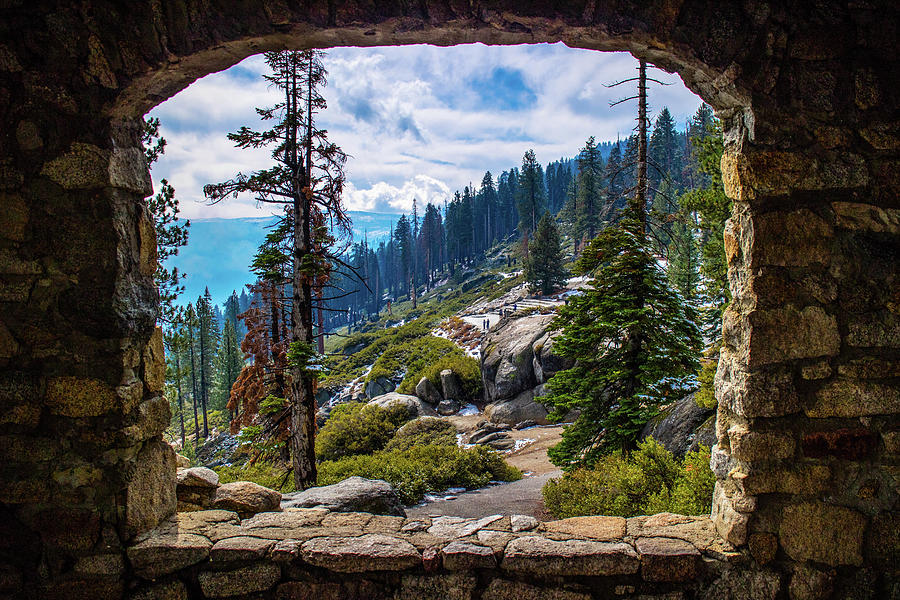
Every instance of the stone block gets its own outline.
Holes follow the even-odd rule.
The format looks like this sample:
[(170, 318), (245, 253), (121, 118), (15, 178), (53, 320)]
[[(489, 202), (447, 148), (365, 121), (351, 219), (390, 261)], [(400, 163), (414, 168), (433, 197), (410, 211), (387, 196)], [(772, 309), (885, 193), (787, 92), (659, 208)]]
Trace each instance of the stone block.
[(786, 195), (796, 191), (859, 188), (864, 187), (870, 182), (865, 160), (857, 154), (843, 153), (828, 162), (813, 156), (777, 150), (741, 153), (728, 149), (723, 154), (720, 165), (725, 194), (732, 199), (745, 202), (761, 197)]
[(844, 428), (835, 430), (808, 433), (803, 435), (801, 439), (801, 448), (804, 456), (811, 458), (824, 458), (829, 456), (846, 460), (858, 460), (868, 456), (876, 449), (878, 442), (876, 434), (866, 429), (856, 429)]
[(132, 443), (137, 444), (154, 437), (161, 435), (169, 425), (171, 420), (171, 410), (168, 399), (160, 395), (139, 404), (137, 408), (137, 419), (134, 425), (126, 427), (123, 431), (125, 438)]
[(856, 347), (871, 347), (900, 348), (900, 317), (890, 311), (881, 311), (851, 318), (848, 322), (846, 340), (847, 344)]
[(540, 576), (598, 576), (635, 574), (639, 568), (639, 557), (631, 546), (623, 543), (617, 543), (577, 540), (557, 541), (535, 536), (515, 538), (507, 545), (501, 566), (504, 570), (529, 573)]
[(875, 415), (890, 415), (900, 413), (900, 387), (868, 381), (863, 381), (848, 379), (838, 379), (823, 386), (816, 394), (816, 399), (813, 405), (805, 409), (806, 416), (816, 418), (845, 417), (857, 417)]
[(510, 520), (511, 532), (517, 532), (530, 531), (536, 529), (540, 523), (536, 518), (525, 515), (511, 515)]
[(65, 189), (89, 189), (106, 187), (109, 182), (109, 152), (93, 145), (75, 142), (71, 146), (68, 152), (44, 164), (40, 173)]
[(511, 581), (500, 579), (493, 579), (481, 597), (492, 600), (591, 600), (592, 596), (589, 594), (562, 589), (558, 586), (539, 587), (521, 582)]
[(735, 414), (746, 418), (783, 416), (800, 412), (801, 408), (799, 397), (795, 388), (792, 373), (788, 370), (775, 369), (750, 372), (743, 368), (738, 357), (729, 351), (723, 350), (716, 373), (714, 385), (720, 406), (729, 410)]
[(678, 539), (688, 542), (700, 550), (704, 550), (716, 541), (718, 537), (712, 520), (706, 516), (689, 516), (670, 513), (660, 513), (655, 515), (632, 517), (627, 520), (627, 536), (634, 538), (652, 538), (656, 537)]
[(199, 535), (188, 533), (178, 533), (169, 535), (152, 536), (127, 549), (127, 555), (135, 574), (145, 579), (156, 579), (164, 575), (170, 574), (205, 560), (209, 555), (212, 545), (209, 539)]
[(122, 554), (116, 553), (107, 553), (80, 557), (76, 562), (73, 570), (79, 575), (88, 576), (98, 576), (119, 577), (124, 571), (124, 558)]
[(90, 417), (99, 416), (117, 409), (119, 405), (115, 390), (104, 382), (97, 379), (65, 376), (52, 378), (47, 383), (46, 404), (52, 413), (63, 416), (72, 417)]
[(546, 522), (541, 526), (541, 530), (546, 532), (567, 534), (577, 538), (601, 541), (619, 541), (625, 536), (626, 528), (626, 519), (622, 517), (591, 516), (575, 517), (554, 521)]
[(128, 483), (125, 496), (126, 501), (125, 512), (126, 516), (124, 528), (125, 537), (129, 538), (138, 533), (150, 530), (165, 518), (174, 513), (176, 508), (175, 461), (175, 454), (171, 447), (161, 440), (155, 439), (146, 443), (138, 455), (133, 473)]
[(866, 357), (858, 359), (854, 359), (844, 364), (838, 366), (837, 372), (839, 376), (847, 378), (876, 379), (900, 377), (900, 361), (894, 361), (871, 357)]
[(218, 487), (212, 500), (212, 507), (219, 509), (229, 510), (237, 512), (242, 519), (261, 512), (281, 511), (280, 506), (282, 497), (281, 493), (251, 482), (241, 481), (224, 484)]
[(896, 510), (882, 512), (872, 517), (870, 529), (866, 538), (866, 548), (865, 555), (868, 563), (887, 572), (891, 572), (896, 575), (900, 574), (900, 512)]
[(186, 586), (179, 579), (166, 582), (162, 582), (139, 588), (128, 596), (128, 600), (188, 600), (188, 594)]
[(819, 216), (808, 209), (800, 209), (792, 211), (779, 211), (757, 215), (754, 219), (754, 242), (752, 264), (756, 266), (760, 265), (783, 266), (808, 266), (812, 264), (829, 264), (831, 256), (830, 244), (834, 233), (831, 226)]
[(489, 569), (497, 567), (497, 561), (491, 548), (457, 540), (450, 543), (441, 550), (443, 568), (452, 571), (466, 571), (476, 569)]
[(200, 586), (205, 598), (219, 598), (246, 595), (266, 591), (274, 587), (281, 578), (281, 570), (279, 566), (271, 562), (260, 562), (230, 571), (203, 571), (197, 576)]
[(464, 574), (451, 574), (449, 575), (421, 576), (407, 575), (402, 577), (400, 588), (394, 596), (394, 600), (421, 600), (427, 598), (440, 598), (444, 600), (470, 600), (477, 585), (477, 578)]
[(745, 496), (750, 496), (769, 493), (778, 493), (811, 496), (820, 494), (828, 489), (831, 481), (831, 469), (827, 465), (809, 464), (794, 464), (790, 468), (775, 470), (759, 470), (748, 474), (735, 472), (732, 476)]
[(807, 565), (796, 565), (789, 581), (788, 591), (790, 600), (825, 600), (831, 597), (833, 588), (832, 581), (834, 576), (830, 573), (824, 572)]
[(387, 595), (383, 585), (375, 582), (363, 579), (364, 580), (345, 580), (340, 583), (323, 583), (303, 581), (292, 581), (281, 583), (277, 588), (275, 594), (276, 600), (366, 600), (383, 598)]
[(894, 455), (900, 455), (900, 431), (891, 431), (882, 433), (882, 438), (885, 450), (886, 453)]
[(353, 538), (331, 537), (320, 537), (309, 540), (301, 546), (301, 555), (304, 561), (315, 566), (324, 567), (332, 571), (349, 573), (373, 571), (400, 570), (422, 566), (422, 558), (418, 550), (410, 543), (401, 539), (379, 534), (368, 534)]
[(3, 209), (0, 213), (0, 238), (18, 242), (24, 241), (29, 212), (27, 205), (21, 196), (17, 194), (0, 193), (0, 205)]
[(752, 311), (748, 317), (750, 330), (748, 366), (751, 370), (756, 367), (793, 360), (837, 355), (840, 349), (840, 336), (835, 318), (817, 306), (809, 306), (799, 310), (788, 308)]
[(634, 542), (641, 561), (641, 576), (645, 581), (656, 582), (672, 582), (691, 581), (695, 579), (697, 575), (700, 553), (693, 545), (680, 539), (655, 537), (651, 538), (639, 538)]
[(849, 202), (833, 202), (832, 206), (835, 216), (837, 227), (854, 231), (861, 231), (884, 232), (896, 234), (900, 233), (900, 209), (890, 209), (868, 204)]
[(156, 327), (143, 353), (144, 375), (144, 381), (145, 387), (148, 393), (153, 394), (162, 392), (165, 382), (166, 369), (165, 354), (163, 340), (163, 336), (161, 327)]
[(787, 554), (795, 560), (820, 562), (831, 566), (846, 565), (861, 565), (863, 537), (866, 524), (866, 517), (851, 509), (817, 502), (789, 505), (783, 509), (779, 533), (781, 544)]
[(219, 483), (219, 475), (214, 471), (205, 467), (193, 467), (185, 469), (178, 469), (176, 473), (176, 484), (180, 487), (195, 488), (214, 489), (218, 487)]
[(706, 587), (702, 594), (697, 596), (701, 600), (774, 600), (778, 597), (781, 587), (781, 574), (765, 569), (727, 569), (722, 572), (721, 576)]
[(790, 435), (776, 432), (762, 432), (750, 431), (743, 427), (732, 426), (728, 431), (730, 441), (731, 455), (738, 460), (751, 462), (755, 461), (780, 460), (792, 457), (794, 453), (795, 441)]
[(717, 532), (724, 540), (735, 546), (741, 546), (746, 542), (749, 519), (748, 515), (735, 510), (731, 501), (726, 495), (721, 481), (715, 483), (711, 516)]
[(215, 543), (210, 552), (210, 561), (215, 562), (229, 562), (259, 560), (266, 557), (270, 549), (275, 545), (275, 541), (266, 539), (243, 536), (222, 539)]
[(475, 533), (502, 519), (502, 515), (492, 515), (478, 519), (469, 519), (458, 517), (453, 517), (443, 516), (433, 519), (431, 527), (428, 528), (428, 533), (432, 535), (449, 539), (454, 539), (466, 537)]
[(764, 532), (751, 533), (748, 539), (748, 546), (751, 554), (758, 564), (763, 565), (767, 564), (774, 559), (778, 548), (778, 540), (773, 534)]
[(150, 196), (153, 192), (153, 186), (142, 148), (121, 148), (115, 147), (110, 155), (108, 169), (108, 178), (110, 186), (136, 193), (143, 197)]

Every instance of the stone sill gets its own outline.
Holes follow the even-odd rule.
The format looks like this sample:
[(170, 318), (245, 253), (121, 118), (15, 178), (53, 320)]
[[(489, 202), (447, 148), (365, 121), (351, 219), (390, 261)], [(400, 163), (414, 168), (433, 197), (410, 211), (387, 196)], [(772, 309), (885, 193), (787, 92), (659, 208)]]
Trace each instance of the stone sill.
[(535, 579), (572, 578), (609, 578), (616, 582), (690, 583), (704, 578), (704, 573), (743, 561), (743, 556), (718, 537), (711, 519), (665, 513), (626, 519), (619, 517), (579, 517), (544, 523), (525, 517), (490, 516), (479, 519), (444, 517), (417, 519), (356, 513), (333, 513), (323, 509), (288, 509), (283, 512), (260, 513), (241, 522), (234, 512), (215, 510), (179, 513), (152, 531), (139, 536), (127, 552), (135, 576), (151, 581), (185, 570), (195, 573), (206, 598), (266, 591), (283, 579), (298, 579), (297, 570), (326, 573), (402, 572), (406, 574), (428, 574), (491, 570)]

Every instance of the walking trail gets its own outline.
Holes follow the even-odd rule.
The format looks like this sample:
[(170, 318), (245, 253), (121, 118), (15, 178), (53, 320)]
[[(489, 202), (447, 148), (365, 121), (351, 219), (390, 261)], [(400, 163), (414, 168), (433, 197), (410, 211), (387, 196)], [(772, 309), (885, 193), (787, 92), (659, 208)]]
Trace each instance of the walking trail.
[[(508, 515), (517, 514), (533, 516), (541, 520), (553, 518), (545, 512), (540, 490), (549, 479), (562, 476), (562, 472), (548, 461), (546, 451), (560, 440), (562, 426), (558, 426), (538, 427), (508, 433), (516, 440), (533, 440), (519, 450), (505, 456), (507, 462), (523, 471), (526, 476), (517, 482), (495, 484), (478, 490), (460, 493), (448, 499), (443, 499), (406, 509), (408, 517), (439, 516), (453, 516), (476, 518), (496, 514)], [(454, 417), (450, 419), (461, 431), (472, 431), (476, 422), (484, 418), (480, 415), (468, 417)]]

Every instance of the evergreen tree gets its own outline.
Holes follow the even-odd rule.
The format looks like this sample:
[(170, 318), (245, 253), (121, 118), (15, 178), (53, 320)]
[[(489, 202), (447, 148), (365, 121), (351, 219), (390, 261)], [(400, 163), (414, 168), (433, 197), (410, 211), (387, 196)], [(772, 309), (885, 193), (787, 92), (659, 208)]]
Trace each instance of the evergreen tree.
[[(184, 289), (180, 282), (186, 276), (173, 266), (170, 270), (166, 265), (167, 260), (178, 254), (178, 249), (186, 245), (188, 241), (189, 219), (181, 223), (178, 215), (180, 210), (174, 187), (164, 178), (158, 193), (147, 200), (147, 205), (155, 227), (157, 247), (157, 267), (153, 277), (160, 294), (160, 309), (159, 318), (166, 322), (171, 322), (175, 314), (175, 302)], [(166, 140), (159, 135), (160, 119), (144, 119), (143, 124), (142, 139), (147, 166), (150, 167), (165, 152)]]
[(700, 279), (700, 254), (698, 244), (693, 232), (691, 224), (675, 220), (672, 225), (672, 239), (669, 247), (668, 278), (671, 285), (680, 292), (683, 298), (689, 301), (696, 301)]
[(702, 277), (701, 288), (702, 296), (712, 308), (704, 316), (707, 332), (717, 339), (721, 334), (721, 319), (725, 309), (731, 298), (727, 274), (727, 266), (724, 249), (724, 230), (726, 220), (731, 216), (732, 202), (725, 194), (721, 177), (720, 164), (724, 146), (720, 124), (716, 121), (710, 127), (708, 135), (693, 138), (700, 171), (709, 177), (709, 187), (691, 190), (680, 197), (680, 203), (686, 219), (690, 219), (692, 214), (696, 214), (699, 220), (698, 226), (701, 234), (699, 240), (702, 258), (700, 269)]
[(563, 254), (560, 236), (554, 220), (548, 210), (539, 222), (530, 246), (529, 256), (525, 259), (524, 276), (532, 291), (538, 291), (543, 295), (550, 294), (566, 282), (567, 273), (563, 265)]
[(596, 236), (599, 226), (599, 214), (602, 206), (603, 174), (603, 165), (602, 158), (593, 136), (591, 136), (580, 151), (577, 159), (578, 169), (578, 179), (575, 211), (576, 225), (575, 230), (577, 239), (584, 237), (591, 240)]
[(214, 365), (218, 344), (219, 334), (210, 293), (207, 286), (203, 295), (198, 298), (195, 304), (197, 313), (198, 325), (199, 379), (200, 405), (203, 421), (203, 438), (209, 437), (208, 425), (208, 413), (210, 393), (213, 382)]
[(167, 353), (167, 380), (174, 383), (176, 395), (176, 406), (174, 412), (179, 416), (181, 445), (183, 449), (186, 445), (186, 437), (184, 413), (185, 409), (182, 384), (187, 370), (187, 366), (184, 361), (184, 356), (188, 342), (184, 324), (184, 309), (178, 306), (172, 316), (171, 327), (164, 332), (164, 342)]
[(534, 151), (528, 149), (523, 158), (522, 169), (519, 176), (517, 205), (519, 214), (519, 228), (522, 235), (524, 252), (527, 257), (529, 239), (536, 229), (538, 221), (545, 208), (545, 201), (544, 178), (542, 167), (537, 161)]
[(243, 361), (236, 333), (230, 320), (226, 320), (222, 333), (222, 340), (220, 350), (217, 356), (217, 362), (216, 369), (218, 378), (217, 385), (220, 391), (220, 396), (217, 400), (215, 409), (225, 408), (230, 397), (232, 386), (237, 379), (243, 366)]
[(212, 203), (240, 193), (252, 193), (259, 202), (282, 204), (288, 212), (291, 229), (291, 327), (288, 357), (291, 363), (291, 434), (290, 443), (295, 487), (302, 489), (314, 485), (316, 478), (314, 443), (316, 404), (314, 394), (318, 366), (313, 329), (314, 295), (328, 276), (335, 257), (330, 251), (336, 241), (334, 235), (349, 236), (349, 218), (342, 203), (346, 155), (327, 139), (327, 132), (316, 127), (315, 115), (327, 106), (320, 89), (325, 85), (326, 74), (320, 50), (266, 52), (265, 57), (272, 74), (264, 76), (281, 94), (282, 100), (273, 107), (257, 111), (264, 121), (275, 121), (269, 130), (258, 132), (245, 127), (228, 136), (239, 148), (273, 147), (272, 156), (274, 166), (248, 175), (240, 174), (227, 182), (207, 185), (203, 190)]
[(547, 452), (552, 462), (565, 468), (592, 463), (602, 455), (615, 450), (627, 451), (635, 446), (640, 431), (659, 406), (667, 401), (697, 369), (700, 338), (692, 308), (671, 291), (647, 243), (646, 228), (646, 64), (640, 61), (636, 189), (618, 226), (606, 229), (590, 243), (575, 265), (579, 273), (593, 275), (591, 288), (560, 308), (553, 326), (563, 332), (554, 342), (554, 350), (576, 362), (574, 367), (557, 373), (549, 382), (550, 395), (543, 400), (553, 406), (553, 417), (560, 418), (576, 407), (582, 411), (575, 422), (564, 430), (561, 442)]

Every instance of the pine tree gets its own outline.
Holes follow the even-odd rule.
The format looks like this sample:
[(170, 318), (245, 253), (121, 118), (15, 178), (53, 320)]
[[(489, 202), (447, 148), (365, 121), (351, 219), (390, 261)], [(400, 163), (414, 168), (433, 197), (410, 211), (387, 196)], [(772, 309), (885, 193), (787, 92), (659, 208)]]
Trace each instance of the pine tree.
[(186, 365), (183, 360), (188, 341), (184, 325), (184, 309), (178, 306), (172, 316), (171, 327), (166, 329), (164, 333), (164, 341), (168, 359), (167, 378), (175, 384), (177, 410), (173, 411), (177, 413), (180, 421), (180, 429), (181, 447), (184, 448), (186, 444), (186, 436), (184, 414), (184, 401), (182, 384), (186, 373)]
[(554, 221), (548, 210), (539, 222), (530, 247), (529, 256), (525, 259), (524, 276), (532, 291), (538, 291), (543, 295), (551, 294), (567, 280), (567, 273), (563, 265), (563, 254), (560, 235)]
[(603, 165), (602, 158), (593, 136), (591, 136), (580, 151), (577, 159), (578, 169), (578, 178), (575, 215), (576, 221), (576, 233), (577, 239), (584, 237), (591, 240), (596, 236), (599, 226), (599, 214), (602, 206), (603, 174)]
[[(162, 179), (159, 192), (148, 199), (147, 205), (155, 227), (157, 246), (157, 267), (153, 277), (160, 294), (160, 308), (159, 319), (165, 322), (171, 322), (175, 315), (175, 302), (184, 289), (181, 282), (186, 275), (173, 266), (170, 270), (166, 265), (167, 260), (178, 254), (178, 249), (186, 245), (188, 241), (190, 221), (186, 220), (182, 223), (178, 215), (180, 211), (178, 200), (175, 195), (175, 189), (166, 179)], [(147, 166), (150, 167), (165, 152), (166, 140), (159, 135), (160, 119), (144, 119), (143, 124), (142, 139)]]
[(197, 313), (199, 337), (198, 341), (199, 363), (199, 387), (200, 397), (199, 401), (203, 420), (203, 438), (209, 437), (208, 416), (210, 393), (213, 381), (214, 364), (218, 346), (219, 334), (210, 293), (207, 286), (203, 295), (198, 298), (195, 304)]
[(225, 408), (230, 397), (232, 386), (237, 379), (243, 366), (243, 361), (236, 332), (230, 320), (226, 320), (223, 329), (221, 346), (217, 358), (216, 370), (218, 378), (217, 385), (222, 396), (216, 403), (216, 408)]
[(617, 450), (624, 452), (634, 447), (641, 429), (660, 405), (670, 400), (675, 392), (697, 369), (700, 338), (692, 308), (670, 289), (647, 243), (646, 226), (647, 153), (646, 144), (646, 64), (640, 61), (636, 188), (618, 226), (606, 229), (591, 242), (576, 263), (577, 272), (594, 276), (590, 289), (561, 308), (552, 326), (563, 331), (554, 342), (554, 350), (576, 362), (574, 367), (557, 373), (549, 382), (550, 394), (544, 401), (554, 407), (553, 414), (557, 419), (576, 408), (582, 411), (576, 421), (563, 432), (562, 441), (547, 452), (551, 461), (565, 468), (591, 463), (604, 454)]
[(702, 255), (700, 270), (702, 277), (701, 287), (702, 297), (712, 308), (704, 314), (706, 330), (711, 337), (718, 338), (721, 333), (721, 319), (725, 309), (731, 298), (730, 293), (724, 247), (724, 230), (726, 220), (731, 216), (732, 202), (725, 194), (721, 177), (720, 164), (724, 146), (720, 124), (715, 120), (706, 135), (692, 138), (700, 171), (709, 177), (707, 187), (692, 190), (682, 195), (679, 200), (686, 219), (695, 213), (699, 219), (698, 227), (701, 233), (699, 241)]
[(517, 205), (519, 214), (519, 228), (522, 236), (524, 253), (527, 257), (529, 239), (536, 229), (538, 220), (544, 211), (545, 203), (544, 177), (542, 167), (537, 161), (534, 151), (528, 149), (523, 158), (522, 169), (519, 176)]
[(275, 166), (248, 175), (240, 174), (228, 181), (205, 186), (204, 191), (210, 202), (218, 202), (234, 194), (251, 193), (260, 202), (282, 204), (288, 212), (291, 229), (291, 328), (288, 358), (291, 364), (291, 435), (290, 442), (295, 486), (301, 490), (315, 484), (316, 470), (314, 446), (316, 402), (314, 396), (318, 366), (313, 329), (314, 294), (328, 276), (335, 257), (330, 251), (335, 242), (332, 232), (342, 236), (349, 236), (349, 218), (342, 204), (346, 155), (327, 139), (327, 132), (316, 127), (315, 115), (327, 107), (320, 89), (326, 84), (326, 74), (320, 50), (266, 52), (265, 57), (272, 74), (264, 76), (282, 95), (282, 100), (272, 108), (256, 110), (264, 121), (275, 121), (270, 129), (260, 132), (245, 127), (228, 136), (239, 148), (273, 147), (271, 157)]

